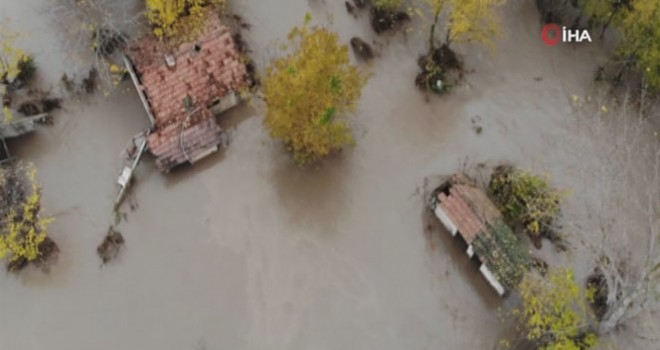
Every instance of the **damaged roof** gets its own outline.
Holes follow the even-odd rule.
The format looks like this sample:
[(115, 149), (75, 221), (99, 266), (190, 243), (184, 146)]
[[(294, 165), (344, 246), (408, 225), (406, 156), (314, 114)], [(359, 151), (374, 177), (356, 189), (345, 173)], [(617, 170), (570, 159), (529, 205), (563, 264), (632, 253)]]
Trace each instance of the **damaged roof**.
[(155, 120), (154, 132), (148, 137), (149, 150), (157, 157), (156, 164), (163, 171), (168, 171), (175, 166), (188, 161), (192, 163), (197, 159), (193, 155), (207, 154), (220, 144), (222, 132), (211, 110), (212, 105), (219, 104), (221, 99), (247, 85), (247, 72), (229, 28), (221, 22), (217, 15), (210, 13), (203, 31), (196, 40), (184, 43), (175, 47), (168, 46), (165, 42), (152, 34), (140, 38), (129, 48), (129, 55), (138, 76), (138, 87), (144, 94)]
[(510, 288), (516, 285), (521, 276), (521, 269), (528, 265), (529, 258), (526, 251), (510, 228), (505, 224), (501, 213), (483, 190), (479, 188), (463, 174), (456, 174), (436, 195), (437, 206), (455, 227), (457, 232), (469, 246), (472, 246), (480, 261), (487, 265), (490, 270), (494, 271), (499, 281)]

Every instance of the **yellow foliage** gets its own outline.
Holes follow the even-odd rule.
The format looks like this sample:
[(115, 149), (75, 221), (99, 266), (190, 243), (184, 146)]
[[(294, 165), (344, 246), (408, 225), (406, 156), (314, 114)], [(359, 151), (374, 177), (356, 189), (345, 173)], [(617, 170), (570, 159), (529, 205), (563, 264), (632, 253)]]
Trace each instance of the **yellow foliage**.
[(290, 46), (294, 51), (286, 56), (276, 60), (267, 70), (263, 83), (267, 104), (266, 125), (273, 137), (283, 140), (293, 154), (297, 162), (303, 164), (317, 160), (353, 142), (351, 130), (343, 115), (355, 108), (355, 103), (361, 95), (361, 89), (367, 81), (367, 75), (360, 72), (349, 60), (348, 46), (339, 44), (338, 35), (324, 28), (309, 28), (306, 22), (305, 26), (293, 28), (288, 37)]
[(622, 39), (616, 50), (619, 61), (630, 62), (632, 67), (645, 76), (650, 87), (656, 91), (660, 90), (660, 25), (660, 1), (654, 0), (616, 1), (586, 0), (583, 5), (586, 13), (597, 23), (602, 24), (606, 29), (611, 23), (622, 33)]
[[(493, 47), (493, 38), (501, 33), (501, 25), (497, 13), (497, 9), (505, 4), (507, 0), (448, 0), (451, 6), (451, 11), (449, 17), (448, 42), (475, 42)], [(438, 2), (438, 0), (432, 0), (432, 2)]]
[(210, 6), (221, 8), (225, 6), (227, 0), (146, 0), (147, 10), (147, 17), (152, 26), (155, 34), (160, 37), (175, 38), (194, 35), (199, 31), (204, 24), (206, 8)]
[(29, 56), (23, 50), (16, 48), (15, 44), (19, 34), (9, 31), (4, 25), (0, 25), (0, 82), (7, 84), (13, 82), (18, 77), (21, 72), (21, 63), (29, 59)]
[(619, 55), (624, 58), (633, 58), (635, 67), (638, 71), (643, 73), (647, 79), (650, 86), (657, 91), (660, 91), (660, 25), (660, 2), (657, 0), (637, 0), (632, 2), (633, 10), (627, 11), (624, 17), (621, 21), (620, 28), (625, 39), (618, 48)]
[(15, 118), (15, 117), (13, 113), (7, 106), (3, 106), (2, 109), (4, 120), (2, 120), (6, 123), (12, 122)]
[(613, 1), (593, 0), (584, 0), (583, 7), (585, 11), (592, 19), (598, 23), (607, 24), (610, 22), (618, 22), (618, 21), (623, 13), (624, 6), (613, 6), (617, 3)]
[(15, 208), (11, 208), (5, 218), (0, 218), (0, 259), (9, 258), (11, 262), (21, 259), (32, 261), (40, 257), (39, 245), (46, 239), (46, 228), (52, 222), (52, 218), (44, 218), (40, 216), (41, 206), (41, 193), (36, 181), (36, 172), (32, 168), (28, 175), (31, 186), (31, 192), (25, 201)]
[(376, 8), (380, 9), (393, 11), (399, 8), (403, 4), (404, 0), (373, 0), (373, 4)]
[(552, 225), (561, 212), (561, 201), (564, 194), (551, 187), (549, 176), (540, 176), (514, 168), (502, 167), (494, 173), (489, 184), (489, 190), (491, 195), (504, 215), (508, 223), (514, 226), (522, 223), (529, 234), (540, 235), (544, 229)]
[(529, 274), (524, 277), (519, 287), (519, 291), (522, 301), (522, 309), (515, 312), (523, 319), (526, 336), (530, 341), (541, 342), (541, 350), (581, 350), (593, 348), (597, 342), (597, 338), (595, 334), (586, 331), (589, 327), (589, 313), (586, 293), (582, 291), (575, 280), (573, 271), (569, 269), (550, 270), (545, 278)]

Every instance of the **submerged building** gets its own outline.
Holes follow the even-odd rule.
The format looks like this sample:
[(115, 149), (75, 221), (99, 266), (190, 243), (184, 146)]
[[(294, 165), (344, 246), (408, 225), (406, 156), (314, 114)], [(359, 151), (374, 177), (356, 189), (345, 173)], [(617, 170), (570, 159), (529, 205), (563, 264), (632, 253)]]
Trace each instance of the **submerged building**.
[(247, 86), (247, 71), (229, 27), (223, 24), (216, 14), (210, 14), (202, 32), (196, 40), (173, 46), (152, 34), (142, 37), (130, 46), (125, 62), (152, 125), (152, 132), (147, 136), (148, 149), (156, 158), (156, 165), (161, 171), (166, 172), (183, 163), (192, 163), (218, 150), (223, 140), (223, 132), (217, 121), (216, 116), (239, 103), (239, 91)]
[(509, 289), (515, 288), (524, 271), (529, 265), (529, 256), (513, 232), (504, 222), (502, 215), (494, 204), (483, 191), (462, 174), (458, 174), (453, 176), (434, 191), (430, 205), (435, 215), (452, 236), (460, 236), (467, 245), (467, 255), (479, 262), (479, 270), (489, 283), (501, 297)]

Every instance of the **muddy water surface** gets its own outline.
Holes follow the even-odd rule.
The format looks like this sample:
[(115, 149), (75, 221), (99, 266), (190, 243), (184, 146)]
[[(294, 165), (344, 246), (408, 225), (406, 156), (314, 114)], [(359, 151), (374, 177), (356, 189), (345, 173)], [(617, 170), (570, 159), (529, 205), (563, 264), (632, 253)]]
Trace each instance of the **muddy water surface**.
[[(120, 168), (119, 152), (131, 135), (147, 125), (138, 98), (129, 91), (71, 104), (57, 118), (57, 124), (16, 145), (20, 155), (36, 163), (44, 189), (44, 205), (57, 218), (50, 231), (62, 250), (60, 262), (49, 276), (30, 270), (20, 276), (0, 278), (0, 347), (8, 349), (173, 349), (490, 349), (505, 329), (496, 316), (499, 302), (462, 251), (459, 243), (438, 235), (432, 245), (426, 237), (420, 188), (426, 176), (455, 172), (467, 163), (510, 161), (535, 169), (550, 169), (559, 182), (569, 183), (569, 145), (561, 145), (561, 136), (572, 131), (571, 94), (586, 94), (600, 53), (597, 46), (548, 48), (541, 41), (533, 1), (514, 1), (505, 9), (506, 35), (498, 40), (495, 54), (471, 47), (460, 47), (470, 72), (464, 85), (447, 97), (426, 99), (413, 88), (417, 56), (423, 49), (424, 38), (416, 29), (405, 35), (377, 39), (369, 29), (366, 14), (357, 20), (346, 13), (342, 2), (317, 0), (244, 1), (233, 8), (254, 26), (245, 36), (261, 69), (277, 52), (278, 43), (311, 10), (316, 22), (336, 29), (345, 43), (355, 34), (376, 42), (380, 57), (370, 69), (373, 73), (354, 118), (358, 146), (314, 169), (302, 170), (294, 166), (278, 144), (270, 140), (263, 127), (260, 103), (233, 110), (224, 122), (233, 129), (230, 149), (166, 177), (156, 172), (150, 159), (142, 164), (134, 197), (139, 206), (119, 228), (128, 244), (118, 260), (100, 269), (95, 250), (112, 219), (110, 212), (115, 193), (114, 181)], [(49, 30), (44, 0), (2, 2), (0, 12), (12, 18), (11, 27), (31, 35), (21, 40), (45, 70), (45, 82), (55, 85), (63, 68), (73, 69), (66, 53), (59, 50), (57, 33)], [(483, 127), (481, 135), (473, 131), (474, 124)]]

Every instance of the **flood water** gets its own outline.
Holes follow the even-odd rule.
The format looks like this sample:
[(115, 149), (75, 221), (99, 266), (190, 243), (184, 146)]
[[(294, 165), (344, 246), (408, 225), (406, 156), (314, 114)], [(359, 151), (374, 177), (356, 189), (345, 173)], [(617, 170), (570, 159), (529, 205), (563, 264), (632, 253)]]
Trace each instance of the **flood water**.
[[(345, 11), (343, 2), (324, 0), (243, 0), (231, 7), (253, 26), (244, 34), (260, 69), (277, 54), (277, 48), (292, 26), (302, 23), (305, 12), (312, 12), (315, 23), (333, 28), (345, 43), (355, 34), (375, 43), (380, 55), (372, 66), (363, 66), (373, 73), (353, 118), (358, 145), (314, 169), (297, 168), (263, 128), (263, 108), (259, 100), (232, 111), (222, 122), (233, 130), (230, 148), (186, 169), (165, 176), (157, 172), (150, 158), (141, 164), (133, 197), (138, 206), (119, 227), (128, 243), (118, 259), (102, 268), (95, 250), (114, 218), (111, 213), (121, 161), (119, 153), (131, 136), (148, 125), (140, 102), (128, 84), (107, 98), (100, 95), (81, 102), (71, 102), (56, 117), (56, 123), (14, 146), (22, 158), (35, 162), (43, 189), (44, 208), (56, 218), (49, 232), (61, 248), (60, 260), (48, 276), (30, 268), (18, 276), (0, 277), (0, 349), (44, 350), (186, 349), (490, 349), (508, 327), (498, 319), (499, 300), (461, 250), (461, 245), (437, 230), (430, 241), (425, 229), (421, 189), (425, 177), (459, 171), (466, 164), (511, 162), (526, 168), (549, 172), (558, 183), (569, 186), (575, 160), (561, 136), (576, 132), (570, 96), (589, 93), (593, 72), (603, 55), (598, 45), (547, 47), (541, 40), (537, 13), (532, 1), (511, 1), (504, 11), (505, 32), (493, 53), (472, 46), (458, 46), (470, 71), (464, 85), (448, 96), (426, 98), (413, 86), (417, 55), (423, 51), (425, 36), (419, 29), (389, 37), (376, 37), (369, 28), (366, 13), (356, 20)], [(2, 1), (0, 15), (12, 18), (10, 28), (28, 34), (19, 40), (26, 50), (35, 53), (45, 84), (55, 86), (62, 72), (78, 66), (63, 49), (57, 32), (49, 29), (48, 0)], [(484, 129), (476, 134), (474, 124)]]

